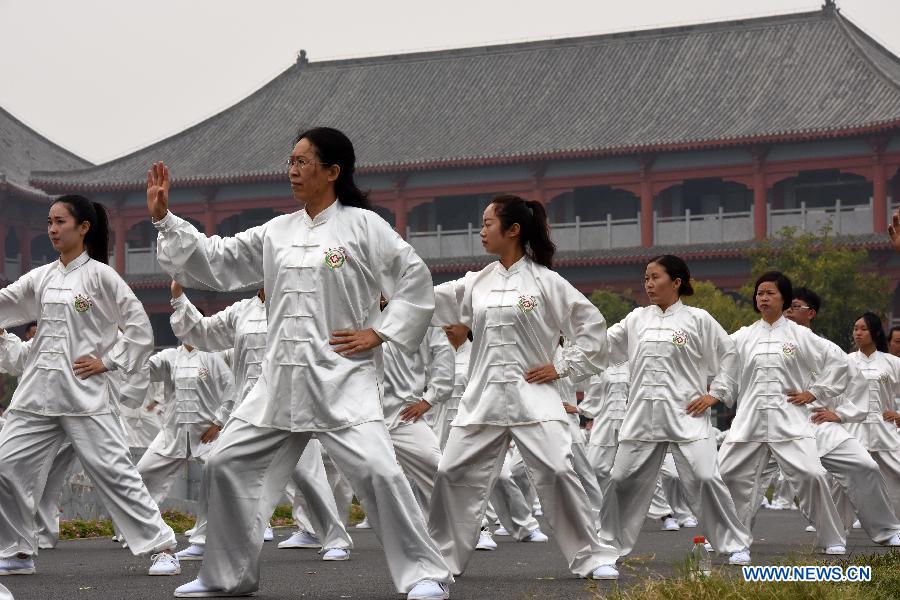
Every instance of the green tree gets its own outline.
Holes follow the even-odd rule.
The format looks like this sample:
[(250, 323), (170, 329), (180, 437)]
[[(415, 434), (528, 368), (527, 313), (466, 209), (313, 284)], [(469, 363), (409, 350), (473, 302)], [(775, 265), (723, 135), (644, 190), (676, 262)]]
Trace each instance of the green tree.
[(694, 295), (683, 297), (683, 302), (687, 305), (704, 309), (712, 315), (728, 333), (732, 333), (741, 327), (751, 324), (759, 318), (749, 304), (730, 295), (717, 288), (712, 282), (692, 280), (692, 284), (694, 288)]
[(600, 288), (590, 294), (589, 299), (600, 311), (603, 315), (608, 327), (620, 321), (630, 312), (634, 309), (636, 305), (631, 299), (631, 292), (627, 291), (623, 294), (607, 289)]
[(854, 317), (868, 310), (884, 316), (890, 303), (890, 279), (873, 271), (867, 251), (863, 248), (849, 246), (847, 238), (837, 239), (831, 235), (830, 227), (826, 226), (817, 232), (799, 232), (794, 228), (784, 228), (773, 238), (762, 243), (749, 253), (752, 279), (742, 290), (745, 297), (751, 298), (753, 282), (762, 273), (771, 270), (781, 271), (790, 278), (794, 287), (808, 287), (822, 298), (821, 309), (812, 324), (814, 330), (847, 350), (852, 346), (851, 335)]

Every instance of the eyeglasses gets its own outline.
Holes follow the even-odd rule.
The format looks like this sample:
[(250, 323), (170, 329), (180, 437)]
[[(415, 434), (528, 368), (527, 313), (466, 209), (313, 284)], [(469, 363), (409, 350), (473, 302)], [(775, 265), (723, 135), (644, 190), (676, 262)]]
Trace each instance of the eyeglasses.
[(810, 306), (798, 305), (794, 305), (792, 304), (789, 308), (789, 310), (810, 310)]
[(304, 157), (290, 157), (284, 161), (283, 165), (288, 167), (289, 169), (296, 164), (299, 169), (303, 169), (310, 165), (316, 164), (318, 165), (327, 166), (327, 164), (322, 162), (314, 161), (309, 160)]

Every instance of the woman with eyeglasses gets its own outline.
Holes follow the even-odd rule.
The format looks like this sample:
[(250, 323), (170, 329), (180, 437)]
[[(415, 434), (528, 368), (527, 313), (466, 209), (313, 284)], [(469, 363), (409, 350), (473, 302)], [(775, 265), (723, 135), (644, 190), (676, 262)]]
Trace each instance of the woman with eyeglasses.
[(816, 549), (827, 554), (845, 554), (845, 533), (831, 495), (826, 471), (819, 459), (809, 404), (836, 397), (845, 392), (852, 381), (852, 373), (847, 359), (831, 351), (831, 345), (808, 329), (785, 318), (783, 313), (791, 306), (793, 292), (790, 280), (780, 272), (772, 271), (761, 275), (755, 283), (754, 308), (761, 316), (759, 321), (732, 334), (738, 355), (737, 388), (737, 413), (719, 453), (719, 468), (730, 491), (739, 515), (750, 529), (760, 504), (760, 479), (772, 455), (798, 495), (801, 509), (816, 527)]
[[(473, 336), (468, 382), (458, 407), (437, 474), (429, 517), (430, 531), (455, 575), (464, 571), (475, 548), (490, 491), (500, 473), (509, 443), (514, 440), (527, 466), (556, 539), (574, 574), (595, 579), (617, 579), (615, 549), (599, 543), (588, 498), (572, 466), (572, 443), (559, 378), (580, 381), (605, 369), (607, 362), (605, 321), (595, 306), (551, 268), (555, 247), (550, 237), (546, 214), (542, 204), (512, 195), (496, 196), (484, 211), (481, 238), (486, 251), (500, 258), (480, 271), (468, 273), (464, 278), (437, 286), (435, 290), (441, 304), (455, 305), (458, 313), (441, 326), (462, 323), (471, 329)], [(572, 341), (560, 359), (553, 360), (561, 332)]]
[[(613, 543), (624, 556), (632, 551), (645, 520), (667, 451), (671, 451), (688, 505), (716, 552), (729, 554), (730, 564), (749, 564), (749, 535), (740, 520), (716, 465), (716, 442), (708, 409), (718, 402), (732, 403), (732, 388), (736, 357), (734, 344), (716, 320), (705, 310), (685, 305), (680, 298), (694, 294), (687, 262), (675, 255), (661, 255), (651, 260), (645, 268), (644, 287), (651, 304), (634, 310), (608, 331), (611, 359), (615, 363), (627, 360), (630, 367), (628, 397), (610, 480), (601, 515), (601, 537)], [(714, 376), (711, 384), (706, 383), (710, 375)]]
[[(335, 128), (316, 128), (301, 132), (290, 156), (288, 173), (294, 198), (305, 207), (229, 238), (207, 237), (169, 211), (169, 173), (163, 163), (155, 163), (147, 175), (148, 209), (158, 231), (158, 260), (182, 286), (221, 291), (265, 287), (268, 324), (267, 347), (260, 377), (222, 432), (216, 449), (209, 458), (209, 512), (205, 554), (198, 578), (174, 591), (176, 597), (252, 594), (259, 588), (259, 560), (265, 524), (311, 436), (315, 434), (339, 469), (347, 476), (383, 546), (395, 587), (410, 599), (447, 599), (451, 574), (427, 531), (425, 520), (396, 458), (383, 418), (378, 381), (382, 342), (388, 341), (413, 353), (418, 349), (434, 310), (432, 280), (423, 260), (369, 206), (367, 198), (354, 184), (355, 155), (351, 141)], [(378, 309), (382, 293), (390, 301), (383, 313)]]

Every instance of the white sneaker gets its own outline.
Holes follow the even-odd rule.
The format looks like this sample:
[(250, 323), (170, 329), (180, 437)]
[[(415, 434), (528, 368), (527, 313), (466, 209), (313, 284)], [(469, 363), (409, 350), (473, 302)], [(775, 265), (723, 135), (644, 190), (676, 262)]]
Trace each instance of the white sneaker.
[(665, 531), (678, 531), (680, 528), (677, 522), (674, 518), (670, 517), (666, 517), (663, 521), (662, 530)]
[(704, 548), (705, 548), (707, 552), (713, 553), (715, 552), (714, 548), (708, 541), (704, 541)]
[(371, 529), (371, 526), (368, 521), (367, 517), (365, 517), (360, 523), (355, 526), (356, 528), (363, 529)]
[(287, 540), (281, 542), (276, 546), (280, 549), (309, 548), (316, 549), (321, 548), (321, 543), (319, 539), (315, 534), (301, 530), (291, 535)]
[(492, 533), (486, 529), (482, 529), (480, 532), (479, 539), (476, 545), (476, 550), (492, 551), (497, 549), (497, 543), (492, 538)]
[(202, 583), (198, 578), (177, 588), (174, 593), (174, 597), (182, 598), (189, 597), (224, 597), (249, 596), (253, 593), (231, 593), (221, 590), (209, 587)]
[(324, 561), (345, 561), (350, 559), (350, 553), (346, 549), (338, 548), (331, 548), (324, 552), (322, 559)]
[(698, 526), (698, 522), (696, 518), (692, 517), (688, 517), (680, 523), (680, 527), (685, 528), (695, 528)]
[(407, 600), (446, 600), (450, 597), (448, 585), (431, 580), (422, 580), (417, 583), (410, 591), (407, 596)]
[(529, 542), (542, 543), (548, 541), (548, 536), (541, 531), (539, 527), (530, 532), (528, 536), (522, 539), (523, 542)]
[(189, 547), (175, 554), (179, 561), (202, 561), (204, 556), (205, 550), (204, 546), (200, 545), (190, 545)]
[(805, 528), (806, 533), (807, 532), (815, 532), (817, 531), (815, 526), (811, 524)]
[(763, 496), (760, 504), (761, 508), (769, 508), (769, 503), (768, 499), (764, 496)]
[(0, 559), (0, 576), (11, 575), (29, 575), (35, 573), (34, 561), (32, 556), (23, 559), (14, 556), (9, 558)]
[(532, 514), (536, 517), (540, 517), (544, 516), (544, 513), (541, 506), (537, 505)]
[(749, 565), (751, 561), (749, 549), (744, 549), (732, 553), (729, 559), (729, 565)]
[(150, 576), (177, 575), (181, 573), (180, 563), (177, 557), (169, 553), (162, 552), (151, 556), (152, 563), (148, 573)]
[(186, 537), (190, 537), (195, 533), (196, 529), (197, 528), (190, 528), (184, 532), (184, 534)]
[(617, 580), (619, 576), (619, 572), (614, 565), (602, 565), (593, 571), (590, 578), (597, 580)]
[(886, 546), (900, 546), (900, 533), (895, 533), (888, 541), (883, 544)]
[(846, 547), (843, 545), (833, 545), (826, 548), (825, 547), (824, 554), (829, 555), (846, 555)]
[(271, 527), (267, 526), (265, 529), (263, 537), (264, 542), (272, 541), (274, 539), (274, 535), (273, 531)]
[(502, 525), (495, 530), (493, 535), (498, 536), (509, 536), (510, 534), (508, 530), (507, 530)]
[(853, 528), (851, 529), (861, 529), (861, 524), (859, 520), (855, 520), (851, 527)]
[(123, 542), (124, 541), (124, 537), (121, 537), (117, 535), (115, 535), (111, 537), (111, 541), (115, 543)]

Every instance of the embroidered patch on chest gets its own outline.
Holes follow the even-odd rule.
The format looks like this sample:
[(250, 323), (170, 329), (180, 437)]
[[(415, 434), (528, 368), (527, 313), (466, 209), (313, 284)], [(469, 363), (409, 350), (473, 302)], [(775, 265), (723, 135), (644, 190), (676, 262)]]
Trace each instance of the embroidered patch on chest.
[(93, 307), (93, 303), (91, 299), (83, 295), (79, 294), (74, 297), (74, 306), (75, 310), (79, 313), (84, 313)]
[(208, 368), (206, 367), (199, 367), (198, 370), (198, 378), (202, 381), (204, 381), (208, 380), (210, 373)]
[(329, 248), (325, 250), (325, 265), (332, 269), (337, 269), (342, 267), (346, 263), (347, 257), (347, 253), (345, 247), (337, 247), (335, 248)]
[(883, 372), (884, 373), (881, 373), (878, 379), (880, 383), (884, 385), (888, 384), (889, 380), (889, 376), (887, 373)]
[(530, 312), (535, 309), (537, 305), (537, 300), (532, 296), (526, 295), (522, 295), (518, 297), (517, 304), (518, 308), (524, 313), (526, 314)]
[(675, 346), (679, 348), (683, 348), (687, 343), (688, 337), (686, 332), (682, 330), (677, 330), (673, 332), (671, 341)]
[(789, 342), (787, 342), (782, 345), (782, 352), (784, 356), (789, 357), (793, 357), (796, 352), (796, 345)]

